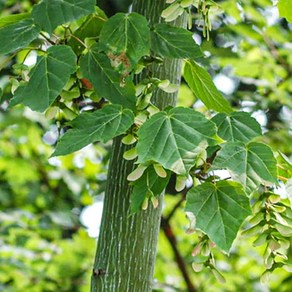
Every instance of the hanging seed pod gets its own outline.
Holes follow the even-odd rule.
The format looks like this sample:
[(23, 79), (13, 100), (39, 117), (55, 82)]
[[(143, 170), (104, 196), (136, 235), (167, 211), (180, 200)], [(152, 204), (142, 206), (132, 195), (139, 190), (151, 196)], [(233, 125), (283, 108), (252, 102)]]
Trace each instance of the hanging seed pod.
[(129, 150), (125, 152), (124, 151), (123, 158), (127, 160), (132, 160), (136, 158), (138, 156), (136, 148), (133, 148)]
[(122, 140), (122, 143), (126, 145), (130, 145), (134, 144), (137, 140), (135, 136), (132, 134), (127, 134), (129, 135), (124, 136)]
[(159, 164), (153, 164), (154, 169), (156, 173), (159, 177), (163, 178), (167, 177), (167, 174), (164, 168)]
[(181, 7), (186, 8), (192, 5), (194, 1), (192, 0), (182, 0), (180, 4)]
[(136, 169), (127, 176), (127, 180), (130, 181), (135, 181), (139, 179), (143, 174), (145, 170), (147, 167), (140, 164)]
[(199, 272), (203, 270), (205, 266), (203, 263), (194, 263), (193, 261), (192, 266), (192, 267), (195, 272)]

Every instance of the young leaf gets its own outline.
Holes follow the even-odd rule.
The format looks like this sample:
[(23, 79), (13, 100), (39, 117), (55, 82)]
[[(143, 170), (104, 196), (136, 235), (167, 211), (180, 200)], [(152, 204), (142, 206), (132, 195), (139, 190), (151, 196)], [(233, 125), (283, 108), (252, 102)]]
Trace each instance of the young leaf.
[(64, 45), (53, 46), (48, 49), (45, 55), (39, 57), (37, 63), (30, 73), (30, 78), (27, 84), (18, 88), (15, 93), (14, 97), (11, 101), (11, 106), (20, 103), (28, 106), (33, 110), (42, 112), (46, 110), (54, 101), (60, 93), (72, 74), (76, 69), (76, 57), (71, 48)]
[(176, 27), (166, 24), (156, 24), (151, 34), (151, 48), (154, 52), (160, 56), (164, 57), (177, 58), (198, 58), (203, 56), (199, 46), (195, 42), (192, 36), (192, 33), (185, 29)]
[(7, 25), (0, 28), (0, 40), (1, 38), (0, 54), (7, 54), (11, 52), (15, 51), (28, 45), (32, 41), (37, 38), (40, 31), (39, 27), (33, 23), (32, 19), (26, 19), (18, 22)]
[(131, 195), (131, 213), (135, 213), (140, 210), (149, 190), (153, 193), (154, 196), (157, 196), (161, 194), (168, 183), (170, 177), (170, 173), (168, 172), (166, 177), (164, 178), (157, 176), (157, 175), (153, 167), (154, 166), (149, 166), (144, 172), (142, 176), (137, 180), (135, 181), (132, 194)]
[(218, 112), (224, 112), (228, 114), (232, 112), (232, 109), (228, 102), (221, 94), (217, 89), (214, 84), (210, 76), (206, 70), (193, 61), (189, 61), (185, 63), (184, 72), (184, 77), (189, 86), (195, 95), (205, 104), (207, 108), (212, 109)]
[(81, 71), (85, 78), (89, 79), (92, 83), (97, 94), (106, 98), (113, 103), (120, 104), (126, 107), (133, 109), (135, 108), (136, 99), (135, 92), (135, 88), (133, 82), (127, 79), (125, 80), (124, 84), (121, 84), (122, 80), (120, 74), (112, 68), (109, 59), (98, 51), (98, 46), (93, 46), (89, 52), (84, 56), (81, 57), (80, 65)]
[(276, 159), (274, 158), (272, 150), (267, 146), (265, 144), (252, 142), (246, 145), (240, 142), (231, 142), (223, 145), (221, 150), (218, 153), (213, 163), (212, 169), (227, 169), (234, 180), (240, 182), (246, 189), (250, 193), (258, 188), (260, 184), (271, 184), (277, 183), (277, 176)]
[(206, 182), (193, 188), (188, 192), (185, 211), (193, 213), (196, 218), (196, 227), (200, 229), (207, 234), (214, 243), (225, 252), (229, 252), (230, 249), (233, 242), (236, 237), (240, 227), (244, 220), (250, 213), (250, 208), (249, 201), (241, 185), (235, 182), (227, 181), (219, 181), (218, 183), (214, 184)]
[(178, 174), (184, 175), (188, 174), (189, 169), (196, 164), (197, 153), (196, 149), (204, 144), (207, 148), (207, 143), (203, 143), (207, 140), (210, 145), (214, 143), (213, 137), (216, 132), (215, 124), (208, 120), (200, 113), (188, 108), (177, 107), (167, 112), (163, 111), (153, 115), (153, 116), (142, 125), (138, 132), (139, 139), (137, 144), (138, 158), (138, 163), (145, 163), (149, 161), (154, 161), (160, 164), (165, 168), (173, 171)]
[(123, 109), (120, 105), (108, 105), (103, 108), (94, 112), (89, 113), (85, 112), (81, 113), (76, 119), (71, 122), (72, 128), (62, 136), (58, 143), (55, 151), (51, 156), (65, 155), (78, 150), (93, 142), (100, 141), (106, 142), (115, 137), (125, 132), (134, 123), (134, 116), (131, 110)]
[(123, 13), (117, 13), (106, 22), (101, 31), (100, 38), (100, 42), (105, 48), (107, 52), (113, 54), (116, 58), (120, 58), (120, 62), (124, 63), (124, 67), (128, 68), (130, 65), (134, 66), (142, 56), (149, 54), (150, 44), (150, 32), (146, 18), (136, 13), (125, 14)]
[(222, 138), (227, 141), (233, 141), (248, 142), (252, 139), (261, 135), (262, 134), (260, 125), (258, 123), (253, 117), (251, 117), (249, 113), (243, 112), (232, 112), (229, 116), (221, 112), (211, 119), (217, 125), (218, 129), (217, 134)]
[(45, 31), (51, 34), (56, 27), (67, 22), (73, 21), (94, 12), (95, 0), (43, 0), (38, 4), (34, 6), (32, 12), (32, 16), (36, 24), (37, 24)]

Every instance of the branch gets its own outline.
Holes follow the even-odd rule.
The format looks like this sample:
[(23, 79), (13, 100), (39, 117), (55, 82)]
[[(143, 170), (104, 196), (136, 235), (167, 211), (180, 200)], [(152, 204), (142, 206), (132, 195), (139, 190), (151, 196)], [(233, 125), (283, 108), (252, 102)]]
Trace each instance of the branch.
[(162, 216), (161, 221), (161, 227), (166, 237), (170, 244), (174, 254), (176, 262), (181, 272), (186, 284), (188, 289), (187, 291), (190, 292), (196, 292), (197, 290), (192, 282), (186, 267), (185, 262), (182, 256), (179, 251), (178, 247), (177, 246), (177, 240), (172, 230), (172, 228), (168, 220)]

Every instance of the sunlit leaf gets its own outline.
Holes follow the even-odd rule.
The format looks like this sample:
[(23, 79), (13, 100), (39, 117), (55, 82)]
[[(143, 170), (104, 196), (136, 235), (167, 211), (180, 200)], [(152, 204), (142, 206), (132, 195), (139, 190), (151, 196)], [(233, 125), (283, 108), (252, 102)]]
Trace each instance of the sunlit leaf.
[(232, 109), (228, 102), (217, 89), (214, 84), (209, 74), (203, 67), (199, 66), (196, 62), (192, 61), (188, 61), (185, 65), (184, 72), (184, 77), (189, 86), (193, 92), (196, 96), (198, 98), (205, 104), (208, 109), (212, 109), (218, 112), (232, 113)]
[(84, 16), (94, 12), (95, 0), (42, 0), (39, 4), (34, 6), (32, 12), (32, 16), (37, 24), (44, 30), (49, 33), (52, 33), (55, 28), (60, 25), (71, 21), (76, 20)]
[(218, 153), (213, 163), (212, 169), (227, 169), (234, 180), (240, 182), (247, 189), (248, 193), (257, 190), (260, 184), (272, 184), (277, 183), (277, 176), (276, 159), (274, 158), (272, 150), (266, 144), (252, 142), (246, 145), (240, 142), (230, 142), (223, 145), (222, 148)]
[(18, 22), (7, 25), (0, 28), (0, 38), (1, 42), (0, 49), (0, 54), (7, 54), (11, 52), (15, 51), (26, 46), (32, 42), (39, 35), (40, 29), (31, 19), (26, 19)]
[(81, 70), (85, 78), (91, 81), (97, 94), (106, 98), (113, 103), (121, 104), (126, 107), (134, 109), (136, 100), (135, 93), (135, 88), (133, 82), (127, 79), (123, 81), (121, 75), (116, 71), (112, 67), (109, 59), (104, 55), (99, 52), (98, 46), (93, 46), (89, 52), (84, 56), (82, 56), (80, 62)]
[(193, 188), (188, 192), (186, 206), (185, 210), (194, 214), (196, 218), (196, 227), (205, 232), (217, 246), (228, 253), (233, 242), (236, 237), (240, 227), (244, 220), (250, 213), (250, 208), (249, 201), (242, 187), (239, 183), (227, 181), (220, 181), (219, 183), (213, 184), (209, 182), (204, 183)]
[(189, 31), (185, 29), (172, 26), (165, 24), (157, 24), (152, 31), (151, 36), (151, 47), (153, 51), (157, 54), (161, 56), (173, 58), (198, 58), (203, 56), (199, 46), (195, 42), (192, 36), (193, 34)]
[(76, 57), (71, 48), (67, 46), (61, 45), (51, 47), (47, 50), (46, 54), (38, 58), (38, 60), (35, 66), (30, 73), (30, 78), (27, 84), (18, 88), (15, 93), (14, 97), (11, 102), (11, 105), (22, 103), (28, 106), (33, 110), (42, 112), (48, 108), (53, 103), (64, 87), (69, 79), (71, 74), (76, 70)]
[(215, 136), (216, 130), (215, 124), (208, 120), (200, 113), (188, 108), (177, 107), (173, 109), (155, 114), (147, 121), (142, 125), (138, 132), (139, 139), (137, 144), (138, 158), (138, 163), (145, 163), (149, 161), (154, 161), (159, 163), (166, 169), (174, 171), (175, 173), (184, 175), (188, 173), (189, 169), (196, 164), (197, 158), (202, 149), (207, 147), (209, 143), (214, 144), (213, 136)]
[(124, 109), (119, 105), (108, 105), (101, 109), (94, 112), (84, 112), (71, 122), (72, 128), (62, 136), (58, 143), (55, 151), (51, 156), (65, 155), (78, 150), (93, 142), (99, 141), (106, 142), (115, 137), (125, 132), (134, 122), (134, 116), (131, 110)]
[(252, 139), (256, 137), (261, 135), (261, 127), (255, 119), (251, 117), (249, 113), (243, 112), (233, 112), (229, 116), (223, 113), (218, 114), (211, 120), (217, 125), (218, 129), (218, 135), (222, 138), (227, 141), (233, 141), (248, 142)]

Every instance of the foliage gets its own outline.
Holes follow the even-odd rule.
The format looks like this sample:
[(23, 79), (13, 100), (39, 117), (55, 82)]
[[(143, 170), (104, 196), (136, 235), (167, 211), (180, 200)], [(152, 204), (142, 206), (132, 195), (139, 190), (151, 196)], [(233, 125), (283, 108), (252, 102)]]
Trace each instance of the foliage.
[[(64, 135), (60, 138), (53, 156), (70, 154), (92, 143), (106, 142), (119, 135), (124, 135), (123, 142), (133, 147), (124, 155), (125, 159), (136, 159), (137, 168), (127, 177), (133, 186), (131, 208), (133, 213), (146, 211), (149, 201), (157, 208), (157, 198), (174, 177), (175, 193), (186, 195), (186, 211), (191, 220), (189, 231), (195, 229), (200, 236), (193, 252), (193, 269), (205, 275), (204, 267), (208, 267), (219, 281), (225, 281), (214, 259), (222, 257), (214, 245), (232, 257), (232, 244), (243, 228), (246, 237), (256, 236), (255, 246), (265, 245), (263, 282), (277, 268), (289, 267), (289, 250), (291, 231), (291, 214), (289, 202), (275, 193), (276, 185), (286, 183), (289, 192), (291, 179), (291, 162), (282, 155), (275, 152), (263, 142), (275, 143), (270, 133), (263, 137), (260, 124), (248, 113), (242, 111), (244, 99), (252, 102), (252, 110), (270, 108), (271, 115), (263, 130), (271, 129), (273, 124), (280, 123), (283, 130), (286, 126), (279, 112), (291, 108), (290, 81), (292, 61), (285, 43), (291, 32), (289, 24), (278, 21), (272, 26), (266, 25), (265, 13), (270, 1), (249, 1), (240, 5), (231, 0), (223, 1), (221, 6), (227, 15), (219, 14), (212, 20), (212, 12), (219, 6), (212, 1), (170, 1), (162, 16), (168, 24), (158, 24), (151, 27), (143, 16), (136, 13), (119, 13), (109, 18), (99, 8), (95, 8), (95, 1), (87, 1), (80, 6), (78, 1), (43, 0), (28, 13), (7, 16), (0, 19), (0, 37), (5, 40), (0, 49), (4, 63), (14, 62), (13, 72), (14, 76), (4, 90), (3, 122), (7, 114), (6, 107), (9, 101), (12, 121), (6, 120), (1, 127), (4, 139), (2, 149), (6, 149), (0, 161), (0, 170), (5, 180), (1, 202), (13, 219), (5, 219), (7, 226), (1, 226), (5, 245), (16, 243), (27, 262), (24, 267), (32, 265), (34, 269), (12, 276), (5, 272), (10, 266), (21, 267), (22, 260), (11, 260), (9, 251), (4, 253), (4, 271), (0, 275), (4, 289), (12, 282), (16, 289), (30, 289), (35, 278), (41, 279), (42, 290), (66, 289), (75, 282), (63, 283), (62, 265), (71, 241), (78, 252), (89, 241), (81, 230), (68, 239), (60, 237), (58, 227), (52, 235), (48, 230), (54, 230), (58, 216), (64, 212), (67, 219), (72, 217), (72, 205), (82, 209), (87, 188), (97, 188), (91, 180), (104, 170), (88, 162), (94, 170), (84, 170), (88, 175), (75, 195), (66, 197), (66, 191), (71, 192), (70, 184), (76, 177), (76, 170), (66, 157), (60, 158), (70, 169), (57, 169), (58, 177), (61, 181), (64, 198), (54, 196), (60, 183), (50, 178), (53, 166), (43, 171), (38, 156), (43, 160), (50, 155), (48, 147), (42, 146), (41, 135), (42, 127), (48, 127), (48, 123), (38, 116), (42, 124), (41, 128), (28, 118), (20, 121), (20, 109), (11, 107), (20, 103), (64, 123)], [(162, 62), (168, 58), (185, 58), (183, 77), (197, 101), (194, 108), (180, 107), (159, 109), (152, 104), (151, 97), (155, 89), (171, 93), (179, 89), (167, 80), (159, 80), (151, 75), (151, 64)], [(237, 84), (237, 90), (232, 92), (232, 96), (224, 96), (216, 87), (208, 70), (212, 73), (226, 72)], [(198, 45), (193, 41), (192, 33), (185, 29), (173, 27), (170, 22), (186, 12), (195, 23), (193, 27), (196, 36), (207, 36), (211, 40)], [(77, 262), (85, 255), (77, 253), (68, 276), (82, 282), (87, 265), (81, 269)], [(286, 14), (287, 2), (279, 0), (280, 15), (291, 21), (290, 16)], [(30, 54), (38, 55), (35, 65), (31, 68), (23, 64)], [(204, 55), (205, 50), (213, 55), (215, 66), (208, 67), (209, 60)], [(30, 142), (24, 147), (21, 142), (22, 134), (26, 132)], [(14, 211), (26, 200), (26, 213)], [(59, 210), (42, 216), (39, 211), (54, 209), (57, 204)], [(225, 180), (216, 171), (226, 169), (229, 174)], [(142, 80), (136, 82), (136, 77), (141, 71), (145, 72)], [(79, 229), (71, 219), (66, 227)], [(196, 27), (200, 16), (203, 20), (203, 29)], [(19, 146), (12, 148), (10, 139), (16, 139)], [(40, 257), (45, 260), (32, 264), (32, 259)], [(289, 157), (292, 150), (280, 146)], [(16, 204), (9, 196), (17, 192)], [(26, 256), (26, 249), (34, 250), (32, 256)], [(244, 21), (244, 16), (254, 25), (255, 29)], [(7, 162), (10, 156), (16, 156), (15, 161)], [(63, 250), (61, 255), (55, 250), (57, 246)], [(45, 280), (36, 270), (44, 271)], [(23, 226), (14, 219), (20, 216)], [(39, 196), (43, 188), (48, 194)], [(224, 21), (231, 22), (224, 27)], [(27, 233), (22, 228), (30, 229)], [(32, 166), (30, 160), (36, 161)]]

